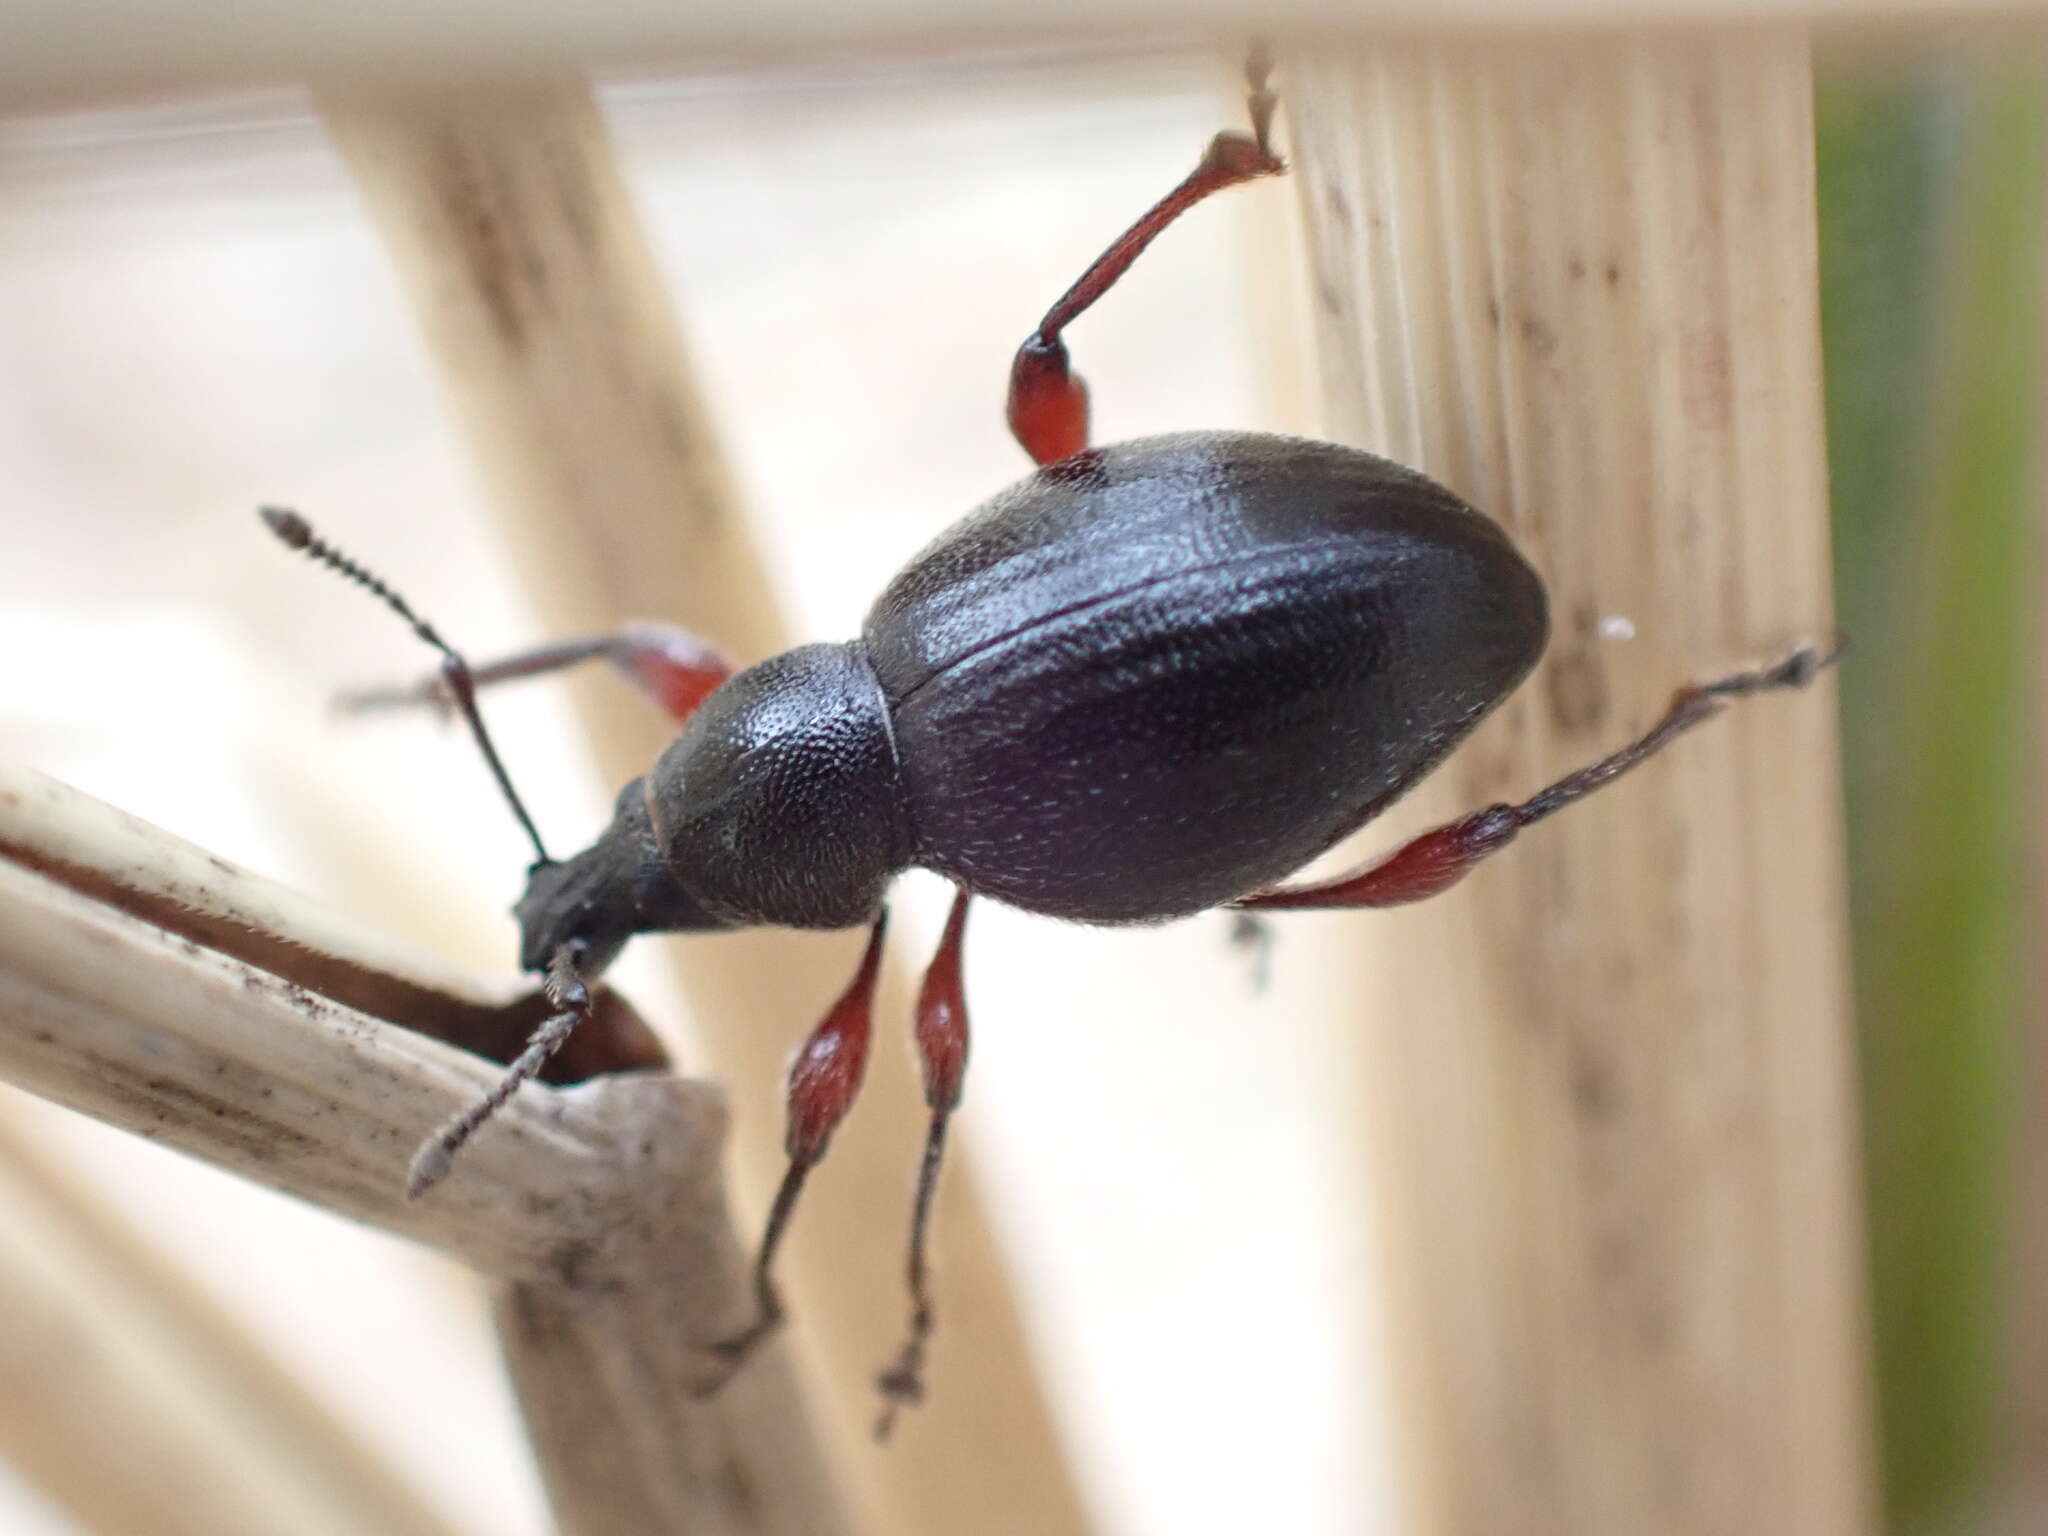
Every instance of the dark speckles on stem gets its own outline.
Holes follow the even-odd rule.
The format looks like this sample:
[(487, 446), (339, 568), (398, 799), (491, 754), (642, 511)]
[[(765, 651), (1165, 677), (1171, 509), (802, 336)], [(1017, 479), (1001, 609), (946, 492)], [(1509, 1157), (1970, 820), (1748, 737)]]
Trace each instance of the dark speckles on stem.
[(762, 1524), (761, 1502), (749, 1470), (737, 1457), (728, 1456), (720, 1465), (718, 1483), (727, 1503), (734, 1527), (738, 1529), (756, 1529)]
[(555, 1280), (565, 1289), (578, 1289), (588, 1280), (597, 1251), (596, 1244), (580, 1239), (566, 1242), (552, 1252), (548, 1260), (548, 1267)]
[(1580, 257), (1575, 255), (1568, 259), (1567, 273), (1570, 280), (1574, 282), (1583, 281), (1587, 274), (1587, 267), (1585, 261)]
[(1327, 186), (1325, 194), (1325, 206), (1328, 219), (1348, 234), (1352, 229), (1353, 225), (1351, 208), (1341, 189), (1333, 183)]
[(1609, 260), (1604, 269), (1604, 278), (1609, 288), (1618, 288), (1622, 281), (1622, 268), (1617, 261)]
[(1629, 1280), (1634, 1273), (1639, 1255), (1636, 1247), (1627, 1234), (1609, 1230), (1596, 1233), (1592, 1248), (1593, 1268), (1598, 1279), (1605, 1285), (1614, 1286)]
[(1587, 646), (1575, 644), (1555, 651), (1545, 674), (1545, 690), (1553, 719), (1566, 736), (1582, 736), (1598, 731), (1608, 719), (1609, 701), (1603, 672)]
[(161, 1135), (179, 1125), (208, 1123), (208, 1140), (251, 1163), (261, 1165), (302, 1156), (314, 1146), (311, 1139), (284, 1126), (253, 1115), (236, 1104), (209, 1096), (188, 1084), (156, 1076), (139, 1078), (112, 1062), (104, 1062), (98, 1076), (108, 1092), (118, 1098), (132, 1099), (143, 1113), (133, 1118), (148, 1125), (145, 1135)]
[(574, 151), (565, 146), (554, 146), (550, 159), (550, 187), (554, 194), (563, 225), (573, 243), (595, 263), (600, 251), (600, 231), (596, 205), (591, 195), (591, 183)]
[(464, 265), (489, 316), (492, 329), (508, 352), (523, 353), (529, 339), (521, 302), (527, 274), (522, 274), (513, 242), (517, 234), (508, 230), (493, 208), (489, 191), (479, 183), (478, 168), (459, 136), (450, 134), (434, 145), (435, 183), (439, 188), (464, 259)]
[(519, 1197), (522, 1211), (529, 1217), (537, 1221), (545, 1221), (553, 1219), (556, 1207), (552, 1196), (536, 1189), (529, 1189), (521, 1192)]
[(1550, 661), (1547, 683), (1552, 715), (1558, 726), (1567, 734), (1593, 734), (1607, 725), (1610, 705), (1604, 672), (1595, 658), (1601, 644), (1600, 630), (1601, 616), (1590, 603), (1579, 602), (1572, 605), (1568, 619), (1559, 625), (1559, 643)]
[(1518, 333), (1531, 352), (1540, 360), (1546, 360), (1554, 354), (1557, 349), (1558, 341), (1555, 332), (1543, 318), (1533, 311), (1525, 311), (1519, 317), (1517, 323)]
[(1574, 1112), (1583, 1121), (1596, 1122), (1608, 1119), (1618, 1107), (1618, 1096), (1611, 1068), (1588, 1048), (1581, 1046), (1572, 1051), (1569, 1069), (1569, 1089)]
[(452, 212), (462, 227), (463, 243), (471, 258), (469, 268), (494, 330), (507, 350), (516, 354), (524, 349), (526, 339), (524, 323), (512, 293), (509, 275), (502, 260), (502, 246), (493, 214), (484, 209), (472, 205), (455, 207)]
[(1710, 431), (1724, 429), (1732, 418), (1734, 408), (1732, 383), (1733, 367), (1728, 337), (1724, 331), (1715, 329), (1687, 336), (1681, 343), (1682, 395), (1688, 421)]

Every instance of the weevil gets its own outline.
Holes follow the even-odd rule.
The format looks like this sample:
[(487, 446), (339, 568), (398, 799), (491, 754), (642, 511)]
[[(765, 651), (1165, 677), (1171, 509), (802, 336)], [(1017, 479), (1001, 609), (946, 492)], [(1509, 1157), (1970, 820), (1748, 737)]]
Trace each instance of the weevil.
[[(1738, 696), (1807, 683), (1836, 653), (1804, 645), (1773, 665), (1683, 687), (1644, 735), (1517, 803), (1500, 803), (1420, 834), (1356, 873), (1309, 885), (1282, 882), (1382, 811), (1442, 760), (1535, 667), (1549, 635), (1544, 583), (1498, 525), (1422, 474), (1356, 448), (1271, 434), (1211, 431), (1092, 446), (1087, 395), (1061, 335), (1181, 213), (1221, 189), (1286, 169), (1271, 147), (1272, 96), (1257, 58), (1248, 68), (1252, 133), (1219, 133), (1195, 170), (1123, 234), (1049, 310), (1014, 356), (1006, 419), (1037, 469), (941, 535), (887, 585), (853, 641), (804, 645), (737, 672), (681, 630), (642, 625), (473, 668), (379, 580), (320, 540), (296, 514), (265, 509), (274, 532), (377, 593), (444, 656), (437, 679), (358, 702), (436, 702), (461, 711), (536, 852), (517, 915), (522, 966), (543, 976), (555, 1009), (491, 1093), (439, 1130), (415, 1158), (408, 1191), (417, 1197), (449, 1173), (456, 1152), (589, 1013), (591, 985), (635, 934), (773, 926), (870, 931), (854, 980), (798, 1050), (787, 1079), (787, 1165), (752, 1272), (756, 1317), (740, 1334), (708, 1345), (713, 1386), (734, 1372), (784, 1316), (773, 1265), (803, 1184), (850, 1107), (864, 1075), (891, 880), (910, 867), (937, 871), (957, 890), (913, 1016), (930, 1120), (909, 1221), (910, 1325), (901, 1351), (879, 1377), (885, 1434), (897, 1406), (919, 1402), (934, 1315), (925, 1238), (950, 1118), (960, 1100), (969, 1040), (962, 971), (966, 915), (978, 898), (1084, 924), (1152, 924), (1211, 910), (1386, 907), (1438, 895), (1528, 827), (1612, 781)], [(552, 860), (483, 729), (476, 689), (597, 658), (609, 659), (684, 722), (648, 773), (619, 792), (611, 824), (587, 850)]]

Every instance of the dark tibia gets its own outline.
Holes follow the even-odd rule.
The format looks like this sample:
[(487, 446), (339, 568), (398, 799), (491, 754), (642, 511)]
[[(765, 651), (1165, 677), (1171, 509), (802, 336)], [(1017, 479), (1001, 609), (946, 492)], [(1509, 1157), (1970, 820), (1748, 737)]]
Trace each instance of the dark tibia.
[[(632, 624), (611, 635), (560, 641), (471, 667), (469, 676), (475, 688), (547, 674), (603, 657), (680, 722), (732, 674), (729, 664), (706, 644), (682, 629), (656, 624)], [(456, 703), (439, 675), (409, 685), (364, 688), (343, 694), (336, 703), (346, 712), (425, 706), (446, 714)]]
[(764, 1238), (752, 1273), (757, 1317), (740, 1332), (709, 1347), (722, 1366), (718, 1374), (701, 1388), (706, 1396), (718, 1390), (735, 1373), (756, 1348), (784, 1320), (785, 1310), (772, 1271), (774, 1257), (813, 1162), (791, 1161), (772, 1204)]
[(1016, 439), (1041, 466), (1078, 454), (1088, 445), (1088, 393), (1084, 381), (1072, 372), (1061, 332), (1117, 282), (1152, 240), (1184, 213), (1211, 194), (1255, 177), (1282, 173), (1286, 164), (1270, 150), (1270, 123), (1275, 99), (1267, 88), (1264, 56), (1256, 52), (1246, 68), (1254, 136), (1225, 131), (1214, 137), (1198, 167), (1118, 238), (1051, 308), (1014, 356), (1005, 417)]
[(753, 1274), (757, 1313), (754, 1321), (735, 1335), (708, 1346), (718, 1368), (699, 1388), (705, 1396), (720, 1389), (782, 1321), (785, 1312), (773, 1276), (773, 1265), (808, 1173), (823, 1157), (833, 1133), (852, 1104), (863, 1078), (871, 1034), (872, 1007), (887, 923), (886, 910), (874, 922), (863, 957), (853, 981), (800, 1049), (791, 1067), (787, 1086), (788, 1120), (786, 1147), (790, 1163), (771, 1209)]
[(969, 1046), (969, 1033), (962, 975), (964, 924), (971, 897), (964, 888), (956, 894), (940, 946), (922, 984), (915, 1022), (915, 1035), (931, 1117), (915, 1196), (906, 1273), (912, 1304), (908, 1336), (895, 1361), (876, 1378), (885, 1401), (874, 1427), (877, 1440), (887, 1440), (900, 1407), (919, 1405), (924, 1397), (923, 1367), (928, 1341), (935, 1321), (930, 1293), (927, 1236), (950, 1116), (960, 1100)]
[(1240, 908), (1342, 908), (1394, 906), (1427, 899), (1453, 886), (1478, 863), (1513, 840), (1521, 829), (1557, 812), (1606, 785), (1662, 750), (1680, 735), (1719, 712), (1725, 699), (1804, 685), (1840, 658), (1840, 646), (1824, 651), (1806, 645), (1774, 665), (1679, 689), (1663, 717), (1643, 736), (1597, 762), (1565, 776), (1518, 805), (1498, 804), (1421, 834), (1364, 869), (1328, 882), (1257, 893), (1232, 904)]

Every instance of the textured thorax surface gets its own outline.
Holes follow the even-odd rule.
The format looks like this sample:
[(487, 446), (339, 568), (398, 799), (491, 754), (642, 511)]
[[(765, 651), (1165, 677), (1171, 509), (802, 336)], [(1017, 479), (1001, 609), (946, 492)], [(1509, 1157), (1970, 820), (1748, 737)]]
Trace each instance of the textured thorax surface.
[(647, 781), (646, 797), (656, 840), (675, 880), (695, 903), (728, 925), (765, 924), (828, 929), (871, 921), (889, 877), (909, 863), (909, 845), (885, 704), (857, 644), (813, 644), (783, 653), (738, 673), (712, 694), (658, 761)]

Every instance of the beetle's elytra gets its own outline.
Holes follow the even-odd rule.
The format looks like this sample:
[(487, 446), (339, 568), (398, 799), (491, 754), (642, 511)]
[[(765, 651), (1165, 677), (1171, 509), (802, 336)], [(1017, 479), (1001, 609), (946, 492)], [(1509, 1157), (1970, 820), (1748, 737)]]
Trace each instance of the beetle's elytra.
[(1274, 436), (1204, 432), (1093, 449), (1023, 481), (953, 529), (893, 581), (864, 624), (863, 643), (890, 709), (916, 863), (1019, 908), (1090, 923), (1142, 922), (1189, 915), (1274, 884), (1357, 828), (1429, 768), (1528, 673), (1548, 636), (1543, 585), (1496, 525), (1424, 477), (1358, 450)]
[[(1008, 422), (1039, 468), (942, 535), (890, 582), (852, 642), (802, 646), (736, 673), (682, 632), (645, 625), (472, 668), (379, 581), (319, 541), (294, 513), (265, 512), (275, 532), (378, 593), (445, 655), (441, 679), (387, 698), (451, 702), (462, 711), (538, 854), (517, 911), (523, 965), (544, 975), (557, 1009), (497, 1090), (426, 1143), (412, 1170), (415, 1195), (448, 1174), (453, 1154), (589, 1011), (589, 986), (635, 933), (767, 925), (871, 928), (856, 978), (797, 1053), (788, 1084), (788, 1168), (754, 1270), (757, 1318), (710, 1349), (720, 1382), (782, 1316), (771, 1263), (807, 1173), (823, 1154), (863, 1077), (890, 880), (913, 865), (945, 875), (958, 893), (918, 1003), (915, 1030), (931, 1118), (910, 1231), (911, 1329), (902, 1353), (881, 1377), (884, 1433), (897, 1405), (919, 1401), (931, 1309), (923, 1239), (947, 1124), (960, 1095), (968, 1038), (961, 972), (966, 910), (977, 896), (1080, 923), (1151, 923), (1211, 909), (1386, 906), (1437, 895), (1531, 824), (1613, 780), (1736, 696), (1803, 683), (1834, 657), (1803, 647), (1772, 666), (1681, 689), (1664, 717), (1640, 738), (1517, 804), (1494, 805), (1416, 837), (1364, 871), (1313, 887), (1278, 883), (1377, 814), (1445, 756), (1536, 665), (1549, 631), (1543, 583), (1497, 525), (1421, 474), (1352, 448), (1276, 435), (1206, 432), (1089, 447), (1086, 389), (1071, 372), (1061, 334), (1179, 214), (1214, 191), (1285, 168), (1267, 144), (1273, 102), (1257, 60), (1249, 69), (1254, 135), (1219, 134), (1198, 167), (1086, 271), (1018, 351), (1009, 381)], [(612, 824), (590, 849), (558, 863), (548, 858), (475, 712), (476, 686), (605, 656), (688, 723), (645, 776), (620, 792)]]

